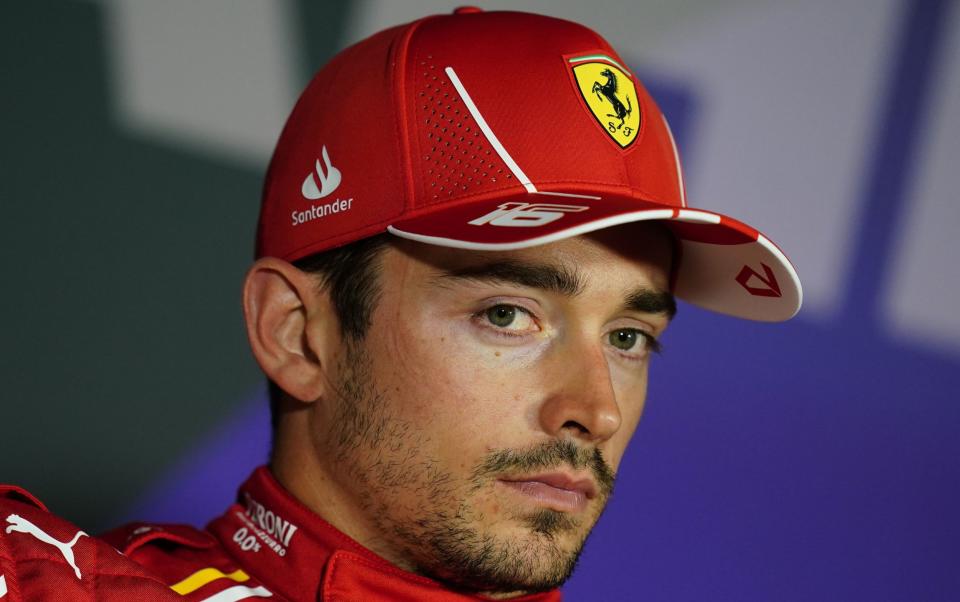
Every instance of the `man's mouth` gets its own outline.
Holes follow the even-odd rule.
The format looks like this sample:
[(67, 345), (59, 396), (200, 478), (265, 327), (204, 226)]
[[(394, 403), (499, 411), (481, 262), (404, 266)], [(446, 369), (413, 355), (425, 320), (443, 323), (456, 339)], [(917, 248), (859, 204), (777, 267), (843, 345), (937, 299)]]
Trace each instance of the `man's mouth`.
[(505, 486), (537, 503), (558, 511), (573, 513), (583, 511), (591, 499), (597, 496), (597, 489), (593, 480), (587, 477), (576, 477), (558, 472), (527, 476), (502, 478), (498, 481)]

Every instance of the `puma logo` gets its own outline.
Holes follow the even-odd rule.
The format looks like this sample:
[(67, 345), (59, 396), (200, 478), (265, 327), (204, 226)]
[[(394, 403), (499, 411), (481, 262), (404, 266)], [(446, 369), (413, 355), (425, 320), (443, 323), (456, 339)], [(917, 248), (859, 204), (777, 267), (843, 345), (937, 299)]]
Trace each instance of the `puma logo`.
[[(338, 187), (341, 181), (341, 172), (335, 167), (331, 163), (327, 149), (323, 145), (322, 150), (323, 166), (318, 159), (315, 162), (315, 173), (308, 174), (302, 184), (301, 190), (302, 194), (306, 199), (315, 200), (329, 195)], [(319, 188), (317, 183), (319, 181)]]
[(11, 524), (5, 529), (8, 534), (14, 531), (29, 534), (41, 541), (57, 548), (61, 553), (66, 561), (74, 570), (78, 579), (82, 579), (81, 573), (75, 562), (73, 547), (78, 541), (81, 536), (87, 536), (85, 532), (79, 530), (70, 542), (62, 542), (54, 538), (29, 521), (16, 514), (10, 514), (5, 521)]

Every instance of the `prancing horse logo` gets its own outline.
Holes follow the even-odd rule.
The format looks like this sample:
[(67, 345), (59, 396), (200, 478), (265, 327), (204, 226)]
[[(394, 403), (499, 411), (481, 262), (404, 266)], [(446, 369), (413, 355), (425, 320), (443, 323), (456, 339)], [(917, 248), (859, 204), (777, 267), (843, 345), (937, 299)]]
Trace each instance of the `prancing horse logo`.
[(636, 138), (639, 132), (641, 119), (639, 101), (635, 85), (631, 75), (612, 58), (605, 55), (594, 54), (566, 59), (573, 65), (572, 70), (576, 85), (587, 108), (605, 132), (622, 149), (626, 149)]
[(610, 102), (613, 107), (614, 113), (606, 116), (619, 119), (619, 123), (615, 128), (611, 122), (607, 128), (620, 129), (623, 127), (625, 118), (632, 113), (631, 101), (629, 95), (625, 96), (627, 104), (626, 107), (616, 96), (618, 89), (616, 76), (611, 69), (607, 68), (602, 71), (600, 75), (608, 80), (602, 85), (599, 81), (595, 81), (593, 85), (592, 90), (599, 98), (604, 97)]

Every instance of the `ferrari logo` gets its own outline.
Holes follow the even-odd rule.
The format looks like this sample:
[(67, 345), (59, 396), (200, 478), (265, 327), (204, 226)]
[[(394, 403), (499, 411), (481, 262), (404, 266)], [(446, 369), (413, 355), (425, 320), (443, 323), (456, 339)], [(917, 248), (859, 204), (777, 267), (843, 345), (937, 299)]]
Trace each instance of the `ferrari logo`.
[[(584, 100), (599, 124), (621, 148), (627, 148), (634, 140), (640, 127), (640, 117), (635, 86), (629, 74), (609, 59), (610, 63), (593, 60), (578, 63), (573, 66), (573, 72), (578, 86)], [(570, 59), (571, 64), (581, 60), (604, 59), (608, 57), (594, 56), (580, 59)]]

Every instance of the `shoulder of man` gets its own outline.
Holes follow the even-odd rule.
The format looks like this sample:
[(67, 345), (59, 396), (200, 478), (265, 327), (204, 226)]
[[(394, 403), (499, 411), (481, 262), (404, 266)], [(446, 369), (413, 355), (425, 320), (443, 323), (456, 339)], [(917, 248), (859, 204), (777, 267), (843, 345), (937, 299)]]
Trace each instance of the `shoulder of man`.
[(168, 586), (147, 570), (128, 559), (107, 543), (89, 535), (70, 522), (54, 515), (35, 497), (22, 488), (10, 485), (0, 485), (0, 602), (35, 600), (117, 601), (134, 599), (155, 602), (179, 599)]
[(144, 523), (140, 522), (129, 524), (104, 533), (100, 537), (115, 548), (126, 557), (147, 570), (179, 595), (178, 599), (201, 602), (208, 600), (242, 600), (269, 597), (274, 600), (280, 599), (246, 572), (226, 551), (217, 539), (210, 533), (188, 525)]
[(183, 525), (160, 525), (137, 523), (113, 530), (99, 537), (92, 537), (68, 521), (52, 514), (38, 499), (22, 488), (0, 484), (0, 602), (28, 600), (125, 601), (133, 599), (146, 602), (183, 601), (203, 601), (223, 593), (229, 600), (255, 599), (258, 593), (257, 586), (226, 553), (211, 534)]

